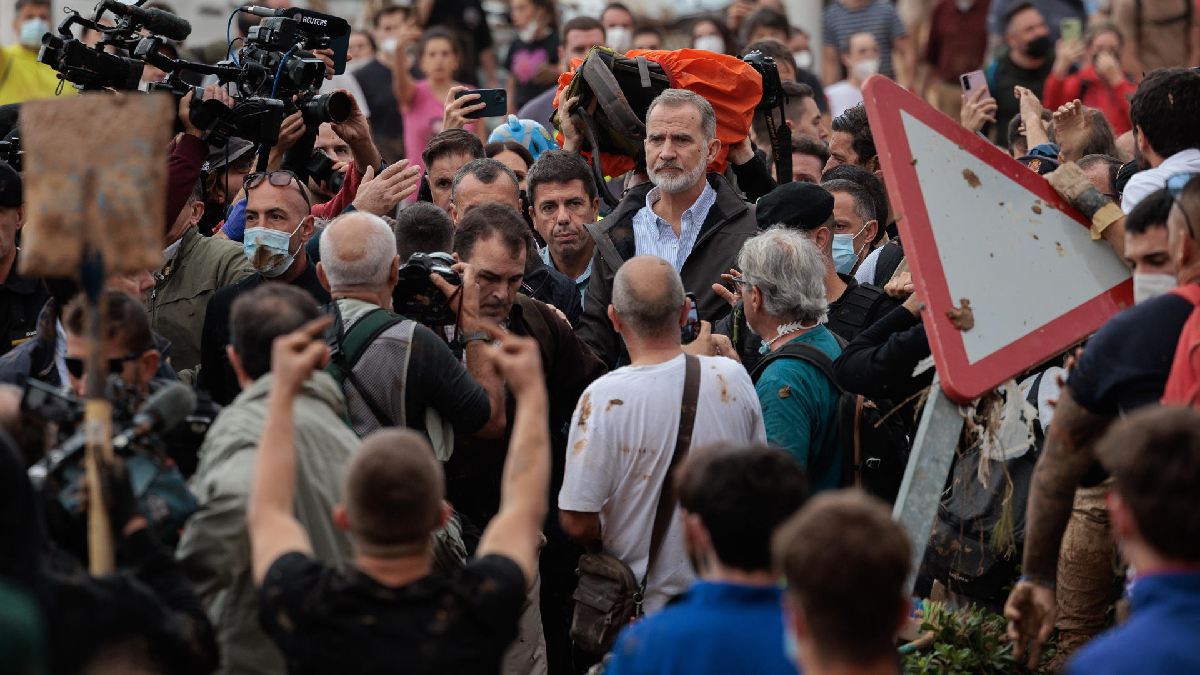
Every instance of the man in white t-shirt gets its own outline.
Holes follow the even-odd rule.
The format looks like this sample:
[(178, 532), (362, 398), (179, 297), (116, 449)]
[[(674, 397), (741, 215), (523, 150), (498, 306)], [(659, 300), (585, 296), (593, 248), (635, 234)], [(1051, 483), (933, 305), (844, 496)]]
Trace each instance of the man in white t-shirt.
[[(608, 315), (617, 331), (624, 339), (632, 362), (592, 382), (578, 402), (570, 428), (564, 480), (559, 496), (560, 518), (565, 533), (582, 542), (602, 540), (604, 551), (624, 561), (640, 580), (646, 573), (654, 515), (676, 443), (685, 377), (685, 360), (679, 329), (686, 324), (689, 307), (679, 275), (671, 264), (656, 256), (642, 255), (625, 262), (615, 275)], [(717, 443), (750, 444), (766, 442), (762, 413), (755, 390), (743, 366), (730, 358), (701, 356), (701, 377), (691, 447), (698, 448)], [(695, 577), (686, 553), (680, 516), (676, 509), (647, 582), (644, 607), (647, 612), (661, 608), (671, 597), (687, 590)]]
[(846, 110), (863, 102), (861, 89), (865, 80), (879, 71), (880, 53), (875, 37), (869, 31), (852, 34), (848, 41), (846, 52), (840, 55), (841, 62), (846, 67), (847, 78), (828, 86), (824, 90), (832, 117), (838, 117)]
[(1121, 210), (1128, 215), (1137, 204), (1154, 192), (1165, 187), (1169, 179), (1174, 175), (1200, 173), (1200, 126), (1196, 122), (1200, 117), (1200, 73), (1184, 68), (1154, 70), (1142, 80), (1130, 102), (1130, 118), (1134, 128), (1135, 156), (1140, 171), (1130, 178), (1122, 193)]

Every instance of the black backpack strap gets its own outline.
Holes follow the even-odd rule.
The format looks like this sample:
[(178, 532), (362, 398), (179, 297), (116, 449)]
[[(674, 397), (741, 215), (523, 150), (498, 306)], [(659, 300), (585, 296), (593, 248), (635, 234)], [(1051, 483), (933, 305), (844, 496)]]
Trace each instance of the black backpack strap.
[(395, 426), (392, 417), (372, 396), (369, 389), (361, 384), (353, 370), (369, 346), (381, 333), (406, 319), (382, 308), (373, 310), (353, 324), (348, 332), (342, 333), (340, 313), (337, 309), (336, 300), (333, 304), (338, 333), (335, 344), (331, 345), (331, 359), (326, 369), (344, 390), (344, 382), (348, 380), (382, 426)]
[(874, 285), (881, 288), (890, 281), (896, 269), (903, 260), (905, 255), (899, 239), (891, 239), (883, 247), (876, 262), (875, 273), (873, 279)]

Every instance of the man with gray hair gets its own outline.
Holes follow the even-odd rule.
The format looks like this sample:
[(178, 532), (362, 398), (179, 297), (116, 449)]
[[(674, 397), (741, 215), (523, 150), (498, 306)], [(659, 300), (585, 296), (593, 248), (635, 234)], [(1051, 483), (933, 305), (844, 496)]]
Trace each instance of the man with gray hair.
[(511, 206), (521, 212), (519, 181), (514, 172), (500, 161), (490, 158), (474, 159), (463, 166), (455, 173), (452, 184), (450, 205), (448, 212), (456, 226), (469, 209), (487, 202), (495, 202)]
[(728, 314), (730, 307), (710, 286), (732, 267), (743, 242), (758, 232), (753, 206), (744, 202), (722, 175), (705, 171), (721, 154), (721, 141), (716, 138), (716, 118), (712, 107), (704, 98), (688, 90), (672, 89), (662, 92), (647, 108), (645, 148), (649, 181), (628, 191), (619, 206), (606, 218), (588, 228), (596, 243), (591, 280), (587, 289), (579, 335), (610, 368), (629, 361), (607, 312), (613, 297), (613, 280), (622, 263), (637, 255), (655, 255), (667, 261), (680, 276), (685, 289), (696, 294), (698, 314), (703, 322), (714, 322)]
[(831, 380), (832, 362), (842, 351), (834, 335), (823, 326), (828, 310), (824, 280), (826, 264), (824, 255), (810, 239), (798, 232), (782, 227), (774, 227), (746, 242), (737, 259), (740, 276), (733, 279), (744, 301), (746, 319), (752, 331), (761, 337), (769, 352), (750, 373), (761, 405), (769, 443), (788, 450), (806, 470), (814, 490), (839, 488), (842, 464), (838, 439), (837, 410), (840, 388)]
[(649, 613), (662, 607), (671, 597), (686, 591), (695, 578), (686, 553), (681, 517), (675, 508), (654, 560), (650, 561), (650, 540), (660, 492), (664, 489), (684, 416), (681, 411), (686, 370), (699, 367), (699, 381), (690, 446), (696, 448), (722, 442), (744, 447), (766, 441), (760, 404), (744, 368), (734, 359), (684, 354), (679, 329), (687, 323), (690, 306), (680, 278), (672, 264), (655, 255), (639, 255), (627, 261), (612, 278), (612, 302), (605, 308), (609, 319), (628, 347), (630, 363), (596, 380), (583, 392), (570, 426), (564, 480), (559, 496), (560, 520), (566, 534), (582, 542), (601, 540), (604, 551), (622, 560), (645, 585), (644, 609)]
[[(380, 217), (363, 213), (341, 215), (326, 229), (320, 241), (321, 259), (316, 273), (334, 299), (336, 342), (331, 368), (343, 384), (352, 427), (361, 437), (382, 427), (408, 427), (428, 435), (441, 460), (447, 459), (454, 440), (444, 433), (443, 422), (459, 432), (490, 438), (503, 432), (505, 423), (503, 384), (481, 353), (487, 346), (487, 332), (479, 317), (478, 288), (470, 265), (455, 265), (463, 279), (461, 319), (469, 371), (456, 359), (445, 342), (427, 327), (390, 312), (393, 290), (398, 281), (399, 258), (393, 231)], [(458, 290), (434, 275), (448, 296)]]

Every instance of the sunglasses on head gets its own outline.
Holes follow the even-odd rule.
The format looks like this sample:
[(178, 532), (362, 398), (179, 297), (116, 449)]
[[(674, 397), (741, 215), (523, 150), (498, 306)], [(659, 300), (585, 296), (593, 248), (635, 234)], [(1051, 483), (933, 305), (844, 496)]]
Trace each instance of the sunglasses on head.
[(1180, 211), (1184, 218), (1188, 228), (1189, 234), (1194, 240), (1196, 237), (1191, 221), (1186, 209), (1180, 200), (1180, 196), (1186, 185), (1194, 179), (1199, 174), (1192, 172), (1174, 174), (1166, 180), (1165, 188), (1174, 204), (1178, 206)]
[[(123, 369), (125, 363), (138, 358), (142, 355), (135, 352), (118, 357), (108, 359), (108, 374), (119, 374)], [(84, 375), (86, 368), (86, 360), (74, 357), (64, 357), (65, 364), (68, 371), (73, 377), (80, 378)]]
[(311, 209), (312, 204), (306, 189), (296, 174), (287, 170), (279, 170), (271, 172), (255, 172), (246, 175), (243, 181), (243, 187), (247, 192), (261, 185), (264, 180), (277, 187), (286, 187), (294, 181), (299, 188), (302, 196)]

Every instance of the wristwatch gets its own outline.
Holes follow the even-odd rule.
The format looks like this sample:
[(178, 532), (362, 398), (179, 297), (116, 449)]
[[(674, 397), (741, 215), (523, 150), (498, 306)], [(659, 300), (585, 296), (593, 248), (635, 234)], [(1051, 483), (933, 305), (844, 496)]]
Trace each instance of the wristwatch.
[(466, 331), (460, 337), (460, 344), (464, 347), (471, 341), (479, 340), (487, 344), (491, 342), (490, 334), (486, 330)]

